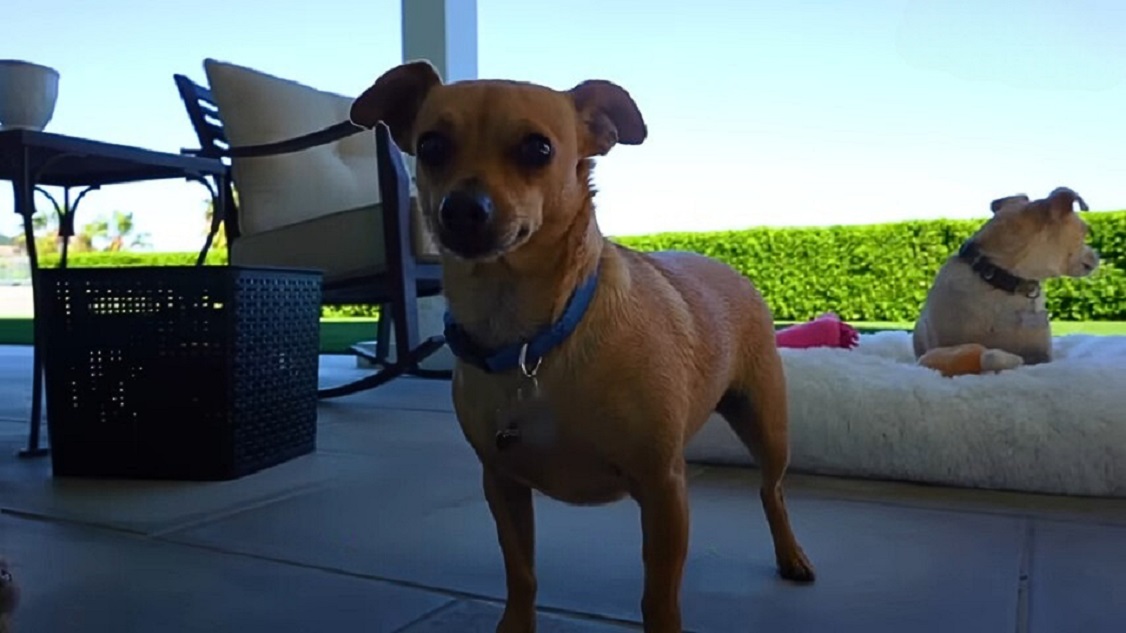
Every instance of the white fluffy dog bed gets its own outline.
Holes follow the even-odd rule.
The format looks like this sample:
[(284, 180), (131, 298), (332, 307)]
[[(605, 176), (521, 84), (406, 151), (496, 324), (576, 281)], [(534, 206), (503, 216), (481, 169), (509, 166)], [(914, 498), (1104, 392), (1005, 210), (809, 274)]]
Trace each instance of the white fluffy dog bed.
[[(990, 375), (943, 378), (937, 372), (914, 365), (909, 332), (885, 332), (862, 336), (856, 349), (782, 349), (790, 394), (791, 467), (794, 471), (972, 487), (1061, 494), (1126, 497), (1126, 337), (1075, 335), (1055, 337), (1053, 362)], [(692, 462), (732, 465), (753, 465), (753, 461), (723, 420), (715, 415), (687, 447), (686, 456)]]

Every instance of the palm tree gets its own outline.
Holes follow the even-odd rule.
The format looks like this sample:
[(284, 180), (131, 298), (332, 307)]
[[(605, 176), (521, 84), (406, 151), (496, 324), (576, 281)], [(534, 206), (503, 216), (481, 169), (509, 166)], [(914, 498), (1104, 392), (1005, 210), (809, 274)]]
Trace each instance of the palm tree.
[[(36, 252), (40, 255), (57, 253), (59, 249), (59, 223), (57, 213), (53, 211), (36, 213), (32, 218), (33, 232), (35, 236), (35, 242)], [(26, 236), (21, 232), (12, 238), (14, 244), (21, 249), (26, 251)]]
[[(101, 218), (82, 225), (71, 239), (68, 248), (70, 252), (88, 252), (100, 250), (114, 252), (149, 246), (148, 235), (144, 233), (137, 233), (132, 212), (114, 211), (111, 220)], [(33, 230), (36, 236), (36, 249), (39, 254), (57, 254), (60, 249), (61, 239), (59, 233), (58, 213), (52, 212), (37, 213), (33, 218)], [(22, 235), (14, 238), (17, 244), (23, 245), (25, 241)], [(105, 248), (99, 248), (99, 244), (105, 244)]]
[(134, 217), (132, 212), (115, 211), (113, 215), (113, 230), (109, 245), (105, 250), (112, 252), (117, 252), (129, 249), (149, 247), (148, 234), (136, 232)]
[[(130, 249), (148, 246), (148, 235), (136, 232), (134, 217), (132, 212), (114, 211), (111, 219), (100, 218), (85, 225), (73, 238), (72, 247), (75, 251), (88, 251), (101, 250), (107, 252), (118, 252)], [(105, 247), (100, 249), (96, 246), (100, 243), (104, 243)]]

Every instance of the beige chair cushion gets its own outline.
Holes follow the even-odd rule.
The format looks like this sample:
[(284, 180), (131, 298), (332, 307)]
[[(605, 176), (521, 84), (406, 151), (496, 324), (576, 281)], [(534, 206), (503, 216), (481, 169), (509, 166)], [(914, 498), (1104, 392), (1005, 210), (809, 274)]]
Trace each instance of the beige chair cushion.
[[(232, 175), (239, 198), (239, 226), (241, 237), (232, 244), (232, 258), (264, 265), (299, 265), (326, 271), (326, 280), (341, 274), (358, 274), (385, 269), (374, 134), (361, 133), (328, 145), (280, 156), (232, 159)], [(348, 119), (352, 98), (319, 90), (248, 68), (207, 58), (204, 69), (230, 144), (239, 146), (273, 142), (316, 131)], [(415, 204), (411, 229), (415, 257), (436, 261), (438, 249)]]
[[(231, 264), (247, 266), (276, 266), (322, 270), (326, 282), (340, 281), (386, 272), (385, 259), (372, 257), (372, 253), (382, 252), (384, 235), (379, 204), (326, 215), (255, 234), (242, 236), (231, 243)], [(412, 247), (415, 253), (424, 253), (415, 260), (424, 263), (438, 263), (437, 249), (432, 242), (421, 243), (430, 235), (415, 231), (412, 236)]]

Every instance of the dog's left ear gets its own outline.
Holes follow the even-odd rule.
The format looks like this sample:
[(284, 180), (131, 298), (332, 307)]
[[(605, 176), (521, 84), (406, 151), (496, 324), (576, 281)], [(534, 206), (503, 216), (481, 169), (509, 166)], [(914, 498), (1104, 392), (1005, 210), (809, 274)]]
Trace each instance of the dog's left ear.
[(1066, 187), (1057, 187), (1047, 196), (1046, 201), (1049, 210), (1055, 217), (1061, 217), (1074, 212), (1074, 205), (1078, 202), (1080, 210), (1085, 211), (1089, 210), (1088, 206), (1081, 196), (1072, 190)]
[(1018, 194), (1009, 196), (993, 200), (990, 205), (991, 212), (995, 214), (1004, 208), (1013, 204), (1027, 204), (1030, 200), (1028, 196), (1023, 194)]
[(351, 104), (349, 119), (355, 125), (370, 129), (381, 121), (388, 126), (394, 139), (400, 150), (413, 155), (414, 149), (411, 145), (411, 135), (416, 115), (430, 90), (442, 82), (437, 70), (427, 60), (417, 60), (397, 66), (382, 75)]
[(577, 85), (568, 92), (574, 102), (581, 121), (586, 126), (586, 136), (580, 139), (580, 151), (587, 157), (606, 154), (615, 144), (640, 145), (647, 137), (647, 127), (637, 106), (626, 90), (611, 82), (603, 80), (588, 80)]

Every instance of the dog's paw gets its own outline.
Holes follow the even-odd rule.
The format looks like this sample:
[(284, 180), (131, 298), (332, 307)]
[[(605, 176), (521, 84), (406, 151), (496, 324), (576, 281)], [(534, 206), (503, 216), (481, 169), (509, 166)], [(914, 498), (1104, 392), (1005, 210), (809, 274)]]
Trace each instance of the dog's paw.
[(536, 617), (534, 612), (530, 614), (511, 612), (506, 609), (496, 628), (496, 633), (535, 633), (536, 627)]
[(788, 580), (801, 583), (810, 583), (814, 582), (816, 574), (813, 566), (806, 556), (800, 548), (787, 558), (778, 560), (778, 566), (781, 577)]
[(1014, 369), (1023, 365), (1023, 359), (1019, 356), (997, 349), (989, 349), (981, 353), (981, 366), (982, 372), (997, 372)]

